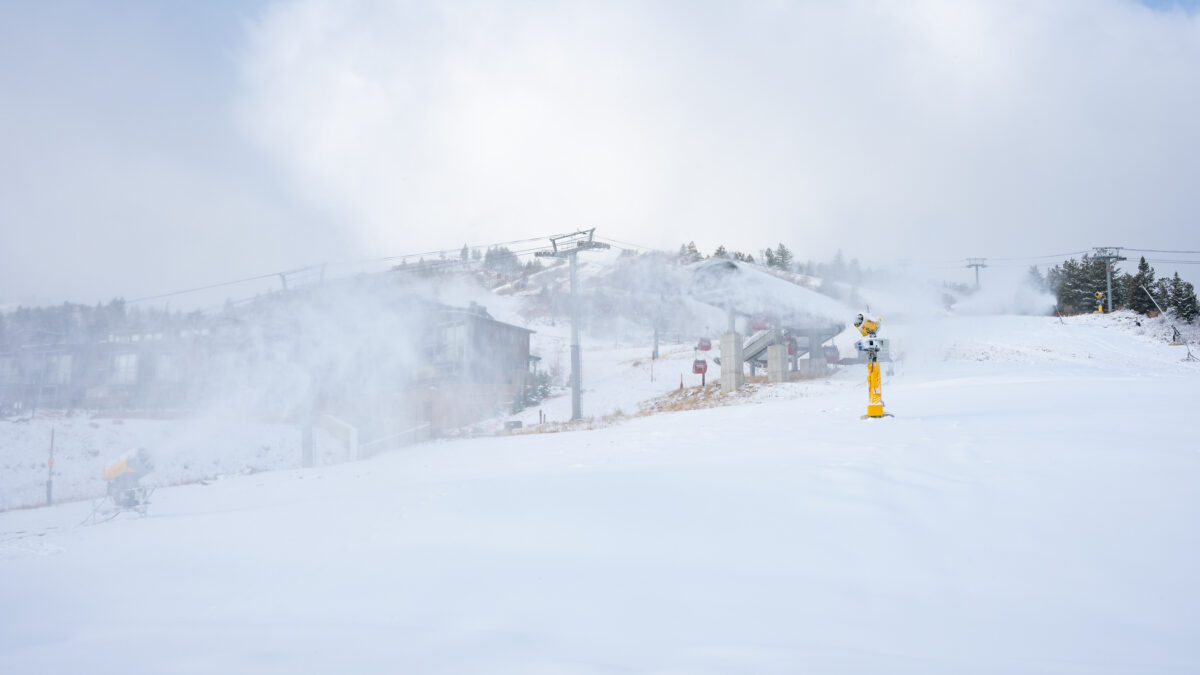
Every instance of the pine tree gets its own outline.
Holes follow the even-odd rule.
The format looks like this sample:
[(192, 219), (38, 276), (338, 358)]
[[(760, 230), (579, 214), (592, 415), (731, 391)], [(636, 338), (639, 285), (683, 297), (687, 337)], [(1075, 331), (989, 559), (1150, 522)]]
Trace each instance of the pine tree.
[(1065, 314), (1075, 314), (1093, 312), (1099, 303), (1095, 293), (1105, 291), (1106, 282), (1104, 261), (1095, 259), (1085, 254), (1080, 262), (1072, 258), (1047, 271), (1046, 280), (1048, 289), (1056, 295), (1058, 311)]
[(1177, 318), (1190, 324), (1200, 315), (1200, 307), (1197, 303), (1197, 299), (1193, 284), (1182, 280), (1176, 271), (1170, 283), (1170, 303), (1171, 309)]
[(1164, 312), (1169, 312), (1172, 310), (1171, 299), (1171, 292), (1170, 281), (1165, 278), (1159, 278), (1150, 289)]
[[(1081, 295), (1090, 295), (1093, 308), (1102, 301), (1095, 297), (1097, 293), (1107, 293), (1107, 283), (1106, 262), (1102, 259), (1092, 258), (1084, 255), (1084, 264), (1081, 268), (1085, 287), (1081, 289)], [(1112, 304), (1114, 308), (1118, 306), (1118, 298), (1114, 296)], [(1107, 308), (1108, 298), (1106, 297), (1102, 300)], [(1116, 287), (1113, 288), (1115, 295)]]
[(468, 246), (465, 243), (460, 252), (460, 257), (461, 261), (465, 262), (469, 260), (470, 255), (470, 251)]
[(702, 260), (703, 256), (698, 250), (694, 241), (690, 241), (685, 244), (681, 244), (678, 255), (679, 262), (683, 264), (690, 264)]
[(784, 244), (780, 242), (775, 252), (776, 267), (786, 271), (791, 271), (791, 267), (794, 256), (791, 252)]
[(726, 259), (730, 257), (726, 249), (723, 245), (719, 245), (712, 255), (713, 258), (717, 258)]
[(853, 284), (858, 284), (861, 282), (863, 274), (860, 264), (856, 258), (852, 258), (849, 263), (847, 271), (848, 281)]
[(520, 264), (516, 254), (506, 247), (489, 248), (484, 255), (484, 266), (489, 269), (504, 270), (515, 270), (520, 268)]
[(1128, 306), (1134, 311), (1144, 314), (1148, 314), (1156, 309), (1154, 302), (1142, 288), (1153, 289), (1155, 284), (1155, 271), (1142, 256), (1139, 261), (1136, 273), (1130, 277), (1129, 286), (1129, 297)]
[(846, 267), (844, 257), (842, 252), (840, 249), (836, 252), (835, 256), (830, 274), (835, 280), (844, 280), (846, 276)]
[(763, 251), (763, 257), (766, 262), (767, 267), (773, 268), (777, 266), (777, 259), (775, 253), (771, 248), (768, 248)]
[(1042, 291), (1046, 290), (1047, 286), (1046, 278), (1041, 274), (1036, 265), (1030, 266), (1024, 283), (1028, 287), (1038, 291)]

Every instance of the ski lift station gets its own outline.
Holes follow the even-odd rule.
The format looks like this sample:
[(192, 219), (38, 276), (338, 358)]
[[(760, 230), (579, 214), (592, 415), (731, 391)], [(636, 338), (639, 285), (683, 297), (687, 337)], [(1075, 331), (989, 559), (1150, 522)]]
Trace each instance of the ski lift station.
[[(803, 375), (819, 375), (827, 372), (828, 358), (835, 357), (821, 346), (844, 330), (848, 309), (835, 300), (751, 266), (724, 259), (710, 259), (696, 266), (689, 283), (688, 292), (696, 300), (724, 310), (727, 316), (727, 329), (720, 342), (720, 355), (722, 390), (732, 391), (743, 386), (747, 364), (752, 376), (758, 368), (766, 369), (769, 381), (781, 382), (790, 378), (792, 373)], [(745, 334), (737, 333), (738, 316), (744, 318)]]

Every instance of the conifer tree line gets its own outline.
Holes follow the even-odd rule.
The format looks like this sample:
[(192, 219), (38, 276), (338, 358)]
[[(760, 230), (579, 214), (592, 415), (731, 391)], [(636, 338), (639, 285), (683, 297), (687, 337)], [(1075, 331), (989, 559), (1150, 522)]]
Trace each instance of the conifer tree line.
[(709, 258), (718, 258), (751, 263), (785, 271), (820, 277), (828, 281), (838, 281), (856, 284), (860, 282), (864, 273), (857, 259), (846, 260), (839, 249), (832, 262), (817, 262), (813, 261), (797, 262), (794, 253), (782, 242), (758, 251), (759, 257), (739, 251), (730, 251), (723, 245), (718, 246), (710, 256), (706, 256), (700, 252), (693, 241), (681, 244), (677, 256), (678, 261), (683, 264), (693, 263)]
[[(1142, 256), (1135, 273), (1114, 273), (1112, 280), (1112, 307), (1150, 315), (1158, 311), (1154, 301), (1179, 320), (1191, 323), (1200, 315), (1200, 308), (1193, 284), (1181, 279), (1177, 271), (1172, 277), (1157, 278), (1154, 268)], [(1094, 312), (1100, 302), (1096, 297), (1096, 292), (1106, 292), (1106, 261), (1084, 254), (1081, 260), (1071, 259), (1051, 268), (1043, 275), (1035, 265), (1030, 268), (1027, 285), (1056, 295), (1058, 313), (1077, 314)], [(710, 257), (760, 264), (768, 267), (823, 278), (824, 285), (831, 281), (859, 284), (865, 273), (855, 258), (847, 262), (839, 251), (832, 262), (820, 263), (812, 261), (797, 263), (793, 252), (782, 243), (758, 251), (759, 260), (752, 255), (718, 246), (710, 256), (700, 253), (694, 240), (680, 245), (676, 259), (683, 264), (694, 263)], [(972, 289), (964, 286), (962, 292), (969, 293)], [(832, 289), (827, 294), (838, 297)]]
[[(1180, 320), (1191, 323), (1200, 315), (1200, 308), (1193, 284), (1180, 278), (1177, 271), (1171, 278), (1156, 278), (1156, 274), (1143, 255), (1140, 259), (1135, 273), (1114, 273), (1112, 279), (1112, 308), (1117, 309), (1128, 309), (1147, 315), (1158, 312), (1155, 302)], [(1084, 254), (1081, 260), (1070, 259), (1049, 269), (1043, 277), (1035, 265), (1030, 268), (1027, 283), (1032, 287), (1055, 294), (1058, 311), (1063, 314), (1076, 314), (1094, 312), (1100, 303), (1095, 294), (1106, 291), (1106, 261)]]

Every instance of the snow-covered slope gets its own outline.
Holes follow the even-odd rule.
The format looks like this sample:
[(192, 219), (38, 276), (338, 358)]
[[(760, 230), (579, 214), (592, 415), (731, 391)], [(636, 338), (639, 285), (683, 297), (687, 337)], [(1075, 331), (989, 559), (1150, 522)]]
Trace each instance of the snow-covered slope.
[[(1185, 352), (1118, 318), (969, 317), (925, 324), (884, 325), (904, 356), (883, 386), (891, 419), (862, 421), (866, 395), (859, 368), (845, 368), (832, 379), (763, 387), (737, 405), (635, 418), (592, 431), (468, 439), (419, 445), (353, 464), (258, 474), (157, 491), (149, 515), (80, 528), (88, 503), (0, 513), (0, 672), (344, 672), (565, 673), (651, 672), (1192, 673), (1200, 661), (1195, 572), (1200, 563), (1200, 455), (1190, 425), (1198, 366), (1180, 361)], [(637, 355), (611, 353), (611, 382), (586, 364), (599, 414), (605, 390), (623, 387)]]
[[(151, 450), (155, 462), (154, 485), (176, 485), (238, 473), (250, 473), (301, 466), (301, 430), (295, 425), (245, 423), (206, 417), (174, 419), (146, 419), (97, 416), (84, 412), (43, 411), (32, 419), (0, 420), (0, 510), (45, 504), (52, 435), (54, 446), (53, 493), (55, 501), (89, 499), (105, 493), (101, 467), (126, 451), (142, 447)], [(318, 465), (348, 460), (346, 446), (318, 427), (314, 433), (314, 460)]]

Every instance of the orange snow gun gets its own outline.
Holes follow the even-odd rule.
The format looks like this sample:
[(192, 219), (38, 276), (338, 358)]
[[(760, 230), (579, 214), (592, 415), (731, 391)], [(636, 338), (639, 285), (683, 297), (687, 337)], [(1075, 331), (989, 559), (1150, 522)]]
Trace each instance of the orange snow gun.
[(106, 482), (111, 482), (121, 476), (132, 471), (124, 457), (105, 466), (103, 470), (103, 477)]
[(877, 333), (880, 320), (878, 319), (873, 320), (867, 319), (861, 313), (857, 315), (854, 325), (859, 330), (861, 335), (865, 337), (873, 336)]

